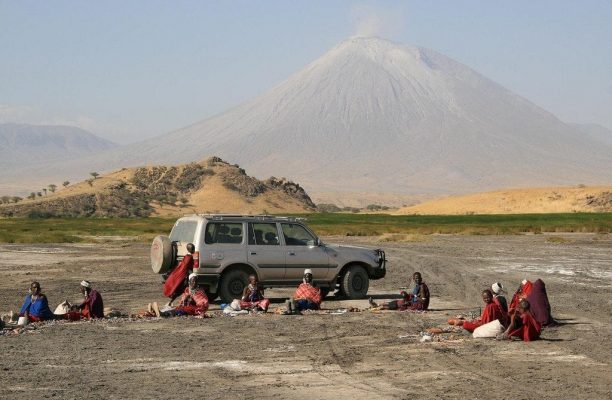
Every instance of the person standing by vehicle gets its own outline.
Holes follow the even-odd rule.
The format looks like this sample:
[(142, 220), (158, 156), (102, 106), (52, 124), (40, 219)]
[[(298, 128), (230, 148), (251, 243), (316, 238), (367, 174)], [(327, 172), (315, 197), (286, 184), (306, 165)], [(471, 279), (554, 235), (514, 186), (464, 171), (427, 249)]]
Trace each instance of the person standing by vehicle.
[(163, 290), (164, 296), (171, 298), (167, 305), (171, 306), (174, 300), (180, 296), (181, 296), (187, 286), (187, 278), (194, 268), (194, 260), (192, 255), (195, 251), (195, 245), (189, 242), (186, 247), (188, 253), (183, 257), (181, 262), (170, 274), (164, 284)]

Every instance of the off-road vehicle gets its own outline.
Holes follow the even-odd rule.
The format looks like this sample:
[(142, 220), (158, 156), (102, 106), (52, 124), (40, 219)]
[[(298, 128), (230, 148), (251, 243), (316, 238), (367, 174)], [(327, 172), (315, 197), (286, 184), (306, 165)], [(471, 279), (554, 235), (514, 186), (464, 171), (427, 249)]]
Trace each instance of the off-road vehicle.
[(302, 281), (304, 268), (312, 269), (314, 282), (321, 288), (324, 294), (337, 290), (344, 296), (350, 298), (364, 298), (367, 294), (370, 279), (382, 279), (386, 274), (384, 250), (323, 243), (300, 218), (259, 215), (255, 216), (214, 214), (210, 215), (194, 215), (178, 218), (169, 236), (157, 236), (152, 243), (151, 258), (153, 272), (167, 275), (186, 253), (186, 244), (191, 243), (195, 244), (194, 263), (194, 272), (198, 275), (197, 282), (206, 289), (211, 300), (219, 296), (226, 302), (241, 296), (250, 274), (255, 274), (264, 288), (296, 286)]

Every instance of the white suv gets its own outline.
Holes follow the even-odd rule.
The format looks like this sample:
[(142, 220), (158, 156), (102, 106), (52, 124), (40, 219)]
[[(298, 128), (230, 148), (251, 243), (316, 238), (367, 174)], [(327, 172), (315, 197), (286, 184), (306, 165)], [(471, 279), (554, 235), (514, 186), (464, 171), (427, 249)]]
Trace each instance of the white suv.
[(301, 282), (305, 268), (312, 269), (314, 281), (325, 294), (338, 288), (341, 294), (349, 298), (364, 298), (367, 294), (370, 279), (382, 279), (386, 274), (384, 250), (370, 248), (325, 244), (299, 218), (272, 216), (250, 216), (215, 214), (185, 216), (177, 220), (169, 236), (158, 236), (154, 239), (151, 250), (152, 270), (157, 273), (166, 274), (186, 255), (186, 244), (193, 243), (196, 247), (194, 272), (198, 275), (198, 283), (206, 288), (211, 300), (219, 295), (225, 302), (240, 297), (250, 274), (255, 274), (265, 288), (295, 286)]

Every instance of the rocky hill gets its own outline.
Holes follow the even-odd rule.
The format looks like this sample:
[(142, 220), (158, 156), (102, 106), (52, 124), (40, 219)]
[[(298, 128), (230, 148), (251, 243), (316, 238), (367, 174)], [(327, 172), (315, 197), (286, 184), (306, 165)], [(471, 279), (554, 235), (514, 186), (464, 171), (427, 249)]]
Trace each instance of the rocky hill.
[(602, 212), (612, 212), (612, 186), (590, 187), (581, 185), (576, 187), (560, 187), (525, 189), (512, 189), (458, 196), (451, 196), (400, 209), (396, 214), (403, 215), (454, 215), (477, 214), (514, 214), (537, 213)]
[(56, 192), (11, 204), (0, 205), (0, 216), (30, 216), (34, 217), (73, 216), (126, 217), (159, 215), (175, 215), (196, 212), (275, 213), (290, 213), (314, 211), (316, 207), (306, 192), (297, 184), (283, 178), (279, 179), (272, 177), (264, 181), (248, 176), (244, 170), (237, 165), (232, 165), (217, 157), (212, 157), (201, 162), (172, 166), (151, 166), (123, 169), (85, 181)]

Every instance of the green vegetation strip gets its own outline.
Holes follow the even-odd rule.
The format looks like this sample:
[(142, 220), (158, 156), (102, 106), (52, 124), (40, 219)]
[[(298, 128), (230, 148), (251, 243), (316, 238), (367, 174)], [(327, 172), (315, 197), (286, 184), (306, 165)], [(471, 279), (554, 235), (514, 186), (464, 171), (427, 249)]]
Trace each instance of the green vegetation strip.
[[(612, 213), (531, 214), (519, 215), (476, 215), (454, 216), (393, 216), (381, 214), (356, 214), (325, 213), (319, 214), (295, 215), (307, 219), (310, 227), (319, 235), (374, 236), (390, 233), (395, 234), (454, 234), (495, 235), (552, 232), (577, 232), (608, 233), (612, 232)], [(156, 235), (169, 233), (176, 219), (172, 217), (164, 218), (56, 218), (45, 219), (13, 218), (0, 219), (0, 243), (62, 243), (111, 241), (119, 236), (133, 241), (150, 242)]]

